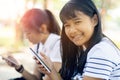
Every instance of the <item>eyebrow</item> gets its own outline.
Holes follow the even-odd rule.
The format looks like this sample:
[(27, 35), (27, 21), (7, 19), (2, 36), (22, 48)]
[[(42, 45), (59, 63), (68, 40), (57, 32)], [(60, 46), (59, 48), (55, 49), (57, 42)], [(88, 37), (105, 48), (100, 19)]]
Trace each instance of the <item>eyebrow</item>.
[(83, 19), (79, 17), (75, 17), (75, 18), (72, 19), (74, 20), (79, 20)]
[[(70, 20), (81, 20), (83, 18), (77, 17), (73, 18)], [(64, 25), (66, 22), (68, 21), (64, 21)]]

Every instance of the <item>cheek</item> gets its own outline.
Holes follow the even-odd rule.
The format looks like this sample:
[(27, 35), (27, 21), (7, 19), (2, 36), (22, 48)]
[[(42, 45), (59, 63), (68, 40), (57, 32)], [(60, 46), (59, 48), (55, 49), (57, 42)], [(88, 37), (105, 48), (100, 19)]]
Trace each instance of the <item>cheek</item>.
[(65, 34), (68, 35), (68, 31), (69, 30), (65, 29)]
[(30, 34), (28, 38), (33, 41), (34, 41), (35, 37), (33, 34), (31, 36)]
[(86, 36), (88, 40), (91, 38), (94, 32), (94, 28), (89, 28), (86, 32)]
[(29, 39), (31, 43), (32, 42), (34, 44), (38, 43), (37, 37), (33, 36), (32, 35)]
[(32, 36), (31, 36), (28, 37), (28, 38), (30, 42), (35, 40), (34, 39)]
[(67, 29), (65, 29), (65, 33), (68, 38), (69, 38), (70, 34), (70, 31)]
[(30, 40), (31, 36), (30, 38), (30, 35), (26, 35), (25, 38), (29, 40)]
[(94, 28), (91, 22), (89, 22), (84, 25), (84, 30), (86, 30), (86, 32), (91, 33), (94, 31)]

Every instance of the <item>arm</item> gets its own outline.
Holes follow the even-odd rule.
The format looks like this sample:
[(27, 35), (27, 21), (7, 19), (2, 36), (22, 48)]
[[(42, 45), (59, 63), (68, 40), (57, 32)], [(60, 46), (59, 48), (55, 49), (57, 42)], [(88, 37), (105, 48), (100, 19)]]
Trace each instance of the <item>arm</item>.
[[(113, 55), (111, 56), (109, 55), (113, 54), (115, 54), (115, 52), (112, 53), (111, 49), (112, 50), (109, 46), (107, 50), (106, 49), (107, 46), (106, 45), (104, 46), (99, 46), (101, 45), (97, 46), (94, 48), (92, 48), (91, 52), (87, 53), (91, 56), (86, 57), (89, 59), (87, 59), (87, 63), (86, 63), (83, 75), (84, 76), (83, 80), (86, 80), (90, 79), (88, 80), (92, 79), (95, 80), (93, 79), (98, 80), (107, 80), (111, 78), (110, 75), (111, 77), (114, 69), (115, 69), (116, 63), (115, 59), (112, 58)], [(111, 50), (111, 53), (110, 52)]]
[(48, 75), (50, 79), (51, 80), (62, 80), (62, 79), (60, 75), (56, 70), (51, 70), (53, 71), (49, 74)]
[[(12, 56), (9, 56), (6, 58), (3, 57), (3, 61), (4, 59), (8, 65), (14, 68), (19, 72), (21, 73), (23, 77), (27, 80), (36, 80), (40, 79), (36, 76), (39, 75), (35, 67), (35, 71), (34, 74), (29, 73), (28, 71), (24, 69), (24, 67), (21, 68), (21, 66), (16, 59)], [(10, 60), (12, 61), (9, 61)], [(15, 64), (14, 65), (14, 63), (15, 63)]]
[[(61, 67), (61, 62), (53, 62), (55, 69), (58, 75), (60, 74), (58, 73)], [(45, 80), (52, 80), (54, 79), (50, 79), (48, 75), (44, 75), (46, 76), (42, 79)], [(55, 73), (54, 72), (54, 74), (55, 74)]]
[(39, 70), (38, 72), (38, 68), (39, 67), (35, 66), (34, 73), (32, 74), (25, 70), (21, 73), (23, 77), (27, 80), (40, 80), (40, 75), (41, 77)]
[(86, 76), (85, 77), (84, 75), (83, 80), (105, 80), (103, 79), (97, 78)]
[(58, 73), (61, 67), (61, 63), (59, 62), (53, 62), (56, 72), (57, 71)]
[[(58, 40), (56, 44), (55, 42), (54, 48), (53, 46), (51, 53), (50, 51), (50, 56), (49, 57), (52, 62), (57, 73), (58, 74), (59, 71), (61, 67), (62, 62), (61, 61), (61, 57), (60, 48), (60, 44)], [(44, 79), (42, 80), (52, 80), (54, 79), (50, 79), (48, 75), (45, 75)], [(60, 79), (55, 79), (58, 80)], [(58, 76), (59, 75), (57, 75), (57, 76)]]

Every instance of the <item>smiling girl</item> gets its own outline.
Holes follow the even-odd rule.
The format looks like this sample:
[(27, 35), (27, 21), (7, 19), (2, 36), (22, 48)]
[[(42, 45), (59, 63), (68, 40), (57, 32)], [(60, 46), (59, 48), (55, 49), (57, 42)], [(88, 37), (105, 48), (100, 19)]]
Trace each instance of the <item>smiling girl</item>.
[[(111, 40), (102, 33), (101, 25), (101, 21), (100, 16), (96, 7), (92, 1), (93, 0), (70, 0), (69, 2), (65, 4), (60, 13), (60, 17), (63, 24), (62, 32), (61, 36), (62, 48), (62, 67), (60, 71), (60, 74), (57, 74), (57, 71), (55, 71), (54, 67), (51, 67), (52, 71), (51, 73), (44, 71), (51, 79), (52, 80), (120, 80), (120, 52), (119, 50)], [(41, 69), (45, 69), (43, 68), (41, 67)], [(44, 56), (46, 59), (45, 55)]]

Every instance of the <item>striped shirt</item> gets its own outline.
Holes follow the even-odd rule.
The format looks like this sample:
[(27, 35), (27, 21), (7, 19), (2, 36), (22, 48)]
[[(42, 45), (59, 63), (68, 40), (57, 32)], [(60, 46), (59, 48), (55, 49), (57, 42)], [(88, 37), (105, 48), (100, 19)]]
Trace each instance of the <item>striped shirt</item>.
[(84, 72), (82, 76), (81, 75), (80, 73), (76, 73), (78, 74), (76, 75), (70, 79), (73, 80), (82, 80), (83, 77), (86, 76), (97, 78), (99, 78), (105, 80), (120, 80), (120, 50), (117, 48), (115, 46), (109, 39), (105, 38), (103, 38), (102, 41), (94, 46), (93, 47), (88, 53), (87, 60), (86, 64), (85, 65)]
[(83, 76), (87, 76), (92, 77), (99, 78), (107, 80), (120, 80), (120, 53), (119, 49), (117, 49), (114, 45), (109, 39), (105, 38), (103, 38), (101, 42), (95, 45), (89, 52), (87, 57), (87, 61), (85, 66)]

